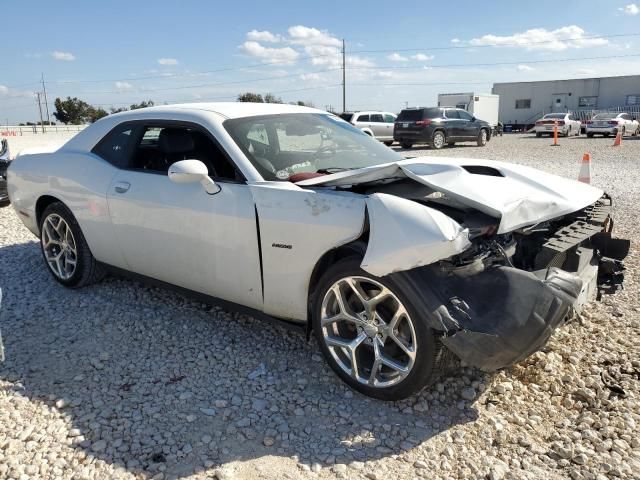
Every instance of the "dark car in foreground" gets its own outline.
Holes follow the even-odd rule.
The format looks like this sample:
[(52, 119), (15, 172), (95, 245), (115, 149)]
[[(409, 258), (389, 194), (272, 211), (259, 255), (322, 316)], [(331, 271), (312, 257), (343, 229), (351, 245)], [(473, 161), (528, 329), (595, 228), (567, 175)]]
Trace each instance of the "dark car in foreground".
[(478, 146), (485, 146), (491, 137), (491, 127), (488, 122), (478, 119), (465, 110), (457, 108), (434, 107), (428, 108), (419, 107), (403, 109), (396, 120), (394, 130), (394, 140), (400, 143), (403, 148), (410, 148), (415, 144), (428, 144), (431, 148), (439, 149), (447, 145), (452, 146), (459, 142), (476, 142)]
[(7, 174), (7, 170), (9, 163), (9, 152), (8, 143), (6, 139), (2, 139), (0, 145), (0, 206), (4, 206), (9, 203), (9, 199), (7, 191), (7, 184), (6, 180)]

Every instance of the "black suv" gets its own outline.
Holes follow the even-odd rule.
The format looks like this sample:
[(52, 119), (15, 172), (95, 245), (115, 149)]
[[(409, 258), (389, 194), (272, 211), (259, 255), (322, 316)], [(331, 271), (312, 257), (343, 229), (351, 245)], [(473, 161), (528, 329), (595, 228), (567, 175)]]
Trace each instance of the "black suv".
[(410, 148), (417, 143), (426, 143), (437, 150), (447, 145), (451, 146), (458, 142), (476, 141), (478, 146), (485, 146), (491, 136), (491, 127), (489, 123), (476, 118), (463, 109), (442, 107), (426, 108), (410, 108), (402, 110), (396, 120), (394, 127), (394, 140), (400, 143), (403, 148)]

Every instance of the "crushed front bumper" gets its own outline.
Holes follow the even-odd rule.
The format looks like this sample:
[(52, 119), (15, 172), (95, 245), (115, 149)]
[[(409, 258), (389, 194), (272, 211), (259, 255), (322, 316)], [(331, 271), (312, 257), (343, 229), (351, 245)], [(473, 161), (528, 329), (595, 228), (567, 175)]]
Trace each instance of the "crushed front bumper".
[(583, 283), (579, 277), (556, 268), (549, 269), (547, 279), (541, 280), (532, 273), (510, 267), (495, 267), (472, 277), (452, 279), (445, 287), (450, 300), (438, 309), (436, 319), (430, 326), (443, 333), (441, 340), (445, 346), (468, 364), (487, 371), (496, 370), (519, 362), (544, 346), (552, 333), (569, 313), (581, 290)]
[(431, 328), (440, 333), (442, 343), (467, 364), (489, 371), (507, 367), (524, 359), (544, 346), (553, 332), (566, 318), (573, 309), (579, 310), (581, 306), (601, 293), (615, 291), (622, 283), (622, 262), (629, 250), (629, 241), (612, 238), (611, 199), (604, 195), (597, 203), (569, 216), (563, 227), (548, 237), (541, 247), (536, 247), (537, 254), (530, 271), (510, 266), (494, 266), (470, 276), (442, 275), (434, 268), (421, 273), (421, 283), (429, 285), (429, 291), (424, 294), (427, 302), (432, 308), (427, 320)]

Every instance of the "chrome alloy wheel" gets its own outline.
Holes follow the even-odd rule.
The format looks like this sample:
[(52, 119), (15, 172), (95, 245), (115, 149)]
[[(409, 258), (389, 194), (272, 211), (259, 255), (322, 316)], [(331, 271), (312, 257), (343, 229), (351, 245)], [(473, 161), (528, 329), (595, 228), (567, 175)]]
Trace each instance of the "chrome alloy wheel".
[(433, 146), (437, 149), (439, 149), (443, 147), (445, 143), (445, 136), (443, 132), (439, 131), (436, 131), (433, 137)]
[(75, 272), (77, 264), (77, 249), (75, 240), (72, 232), (68, 224), (60, 215), (52, 213), (43, 221), (42, 228), (41, 242), (45, 258), (52, 272), (61, 280), (68, 280)]
[(417, 345), (414, 325), (406, 309), (396, 295), (377, 281), (362, 276), (349, 276), (336, 281), (326, 293), (321, 304), (321, 325), (323, 339), (333, 358), (344, 372), (360, 383), (379, 388), (393, 386), (408, 376), (415, 362)]

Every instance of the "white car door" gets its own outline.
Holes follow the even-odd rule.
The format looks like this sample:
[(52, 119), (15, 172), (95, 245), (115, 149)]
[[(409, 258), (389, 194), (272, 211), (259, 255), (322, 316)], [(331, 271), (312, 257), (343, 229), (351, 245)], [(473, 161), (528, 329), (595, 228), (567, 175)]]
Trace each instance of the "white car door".
[(382, 140), (387, 140), (388, 138), (386, 125), (384, 121), (383, 115), (380, 113), (371, 113), (370, 116), (370, 127), (374, 134), (377, 139)]
[[(115, 237), (129, 270), (165, 282), (232, 302), (258, 309), (262, 309), (262, 291), (255, 208), (251, 192), (247, 185), (237, 181), (234, 166), (205, 130), (174, 123), (168, 125), (161, 122), (145, 122), (139, 126), (127, 167), (118, 170), (107, 193), (107, 198)], [(176, 184), (167, 177), (168, 166), (175, 161), (191, 158), (203, 161), (220, 187), (219, 193), (209, 195), (199, 183)]]

